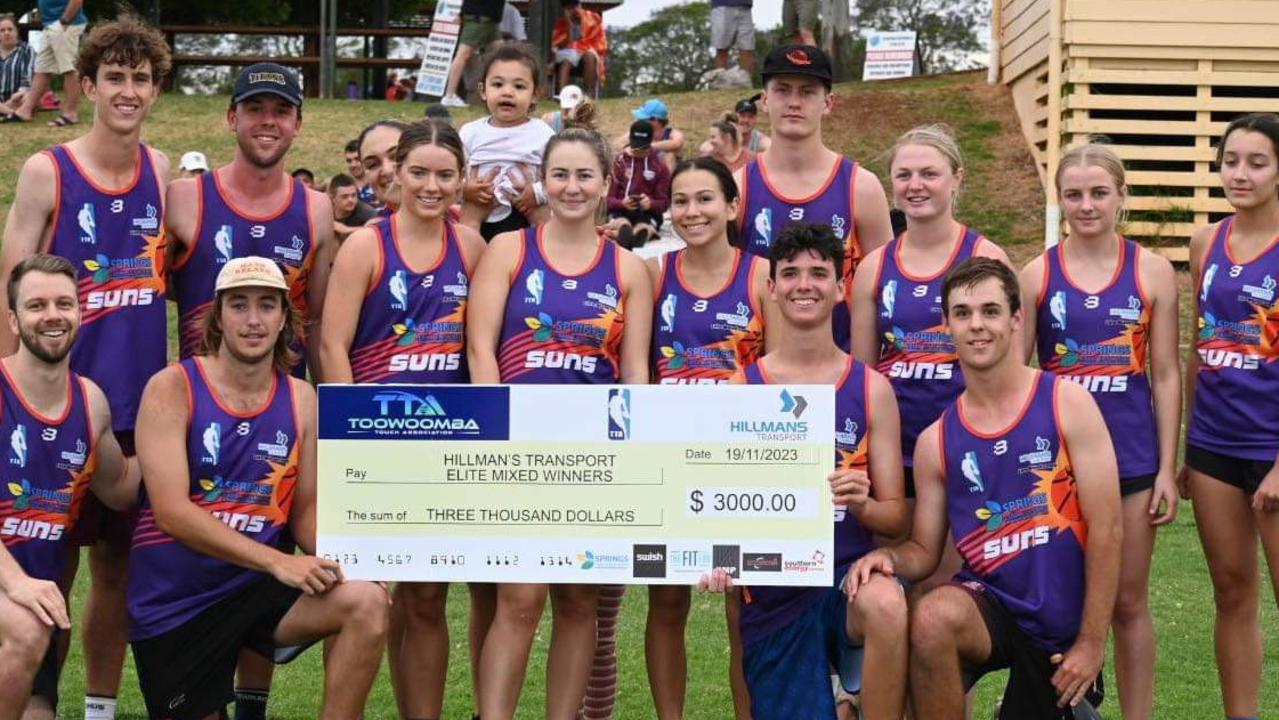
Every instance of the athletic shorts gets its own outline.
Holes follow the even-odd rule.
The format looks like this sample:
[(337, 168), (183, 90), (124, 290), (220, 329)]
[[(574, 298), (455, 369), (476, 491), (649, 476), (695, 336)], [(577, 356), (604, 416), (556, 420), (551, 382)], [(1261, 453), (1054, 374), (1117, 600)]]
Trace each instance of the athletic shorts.
[(1154, 486), (1156, 478), (1156, 473), (1126, 477), (1120, 477), (1120, 492), (1122, 497), (1150, 490)]
[(31, 696), (45, 699), (49, 704), (51, 709), (56, 711), (59, 699), (58, 691), (59, 675), (58, 648), (61, 630), (55, 627), (51, 635), (48, 647), (34, 678)]
[(721, 6), (712, 8), (710, 17), (712, 47), (718, 50), (735, 48), (741, 51), (751, 51), (755, 50), (754, 27), (751, 7)]
[(1240, 489), (1250, 496), (1254, 494), (1263, 479), (1274, 468), (1274, 461), (1263, 461), (1232, 457), (1213, 452), (1194, 445), (1187, 444), (1185, 451), (1185, 464), (1192, 469)]
[(86, 27), (85, 23), (71, 25), (47, 26), (43, 28), (41, 47), (34, 61), (34, 72), (61, 75), (74, 71), (79, 51), (80, 41)]
[(743, 668), (751, 700), (751, 711), (755, 720), (826, 720), (837, 716), (830, 678), (832, 666), (838, 671), (841, 684), (848, 693), (860, 691), (863, 647), (853, 645), (846, 633), (847, 598), (839, 589), (831, 588), (823, 596), (822, 600), (797, 617), (792, 623), (745, 646), (743, 653)]
[(799, 29), (806, 29), (811, 31), (815, 30), (818, 13), (818, 0), (783, 0), (782, 11), (783, 37), (788, 38), (795, 35)]
[[(80, 512), (69, 536), (70, 544), (75, 547), (92, 546), (101, 541), (113, 547), (127, 549), (131, 546), (133, 533), (138, 521), (139, 514), (136, 505), (133, 509), (122, 511), (115, 511), (103, 504), (94, 493), (89, 492), (82, 502)], [(133, 430), (115, 432), (115, 436), (125, 456), (136, 459), (136, 452)]]
[(163, 634), (132, 643), (139, 684), (150, 717), (168, 720), (199, 720), (220, 711), (233, 699), (235, 671), (240, 650), (247, 648), (277, 662), (286, 662), (297, 656), (303, 648), (281, 648), (274, 643), (273, 634), (278, 624), (300, 597), (301, 592), (264, 575), (240, 592), (213, 605), (184, 624)]
[(490, 222), (486, 221), (481, 224), (480, 233), (486, 243), (491, 241), (493, 237), (504, 232), (520, 230), (530, 226), (527, 218), (515, 208), (511, 208), (510, 213), (500, 220)]
[(467, 14), (462, 16), (462, 26), (459, 35), (459, 42), (474, 48), (482, 50), (498, 37), (499, 29), (499, 23), (491, 18), (487, 17)]
[(609, 218), (621, 218), (625, 219), (633, 225), (643, 224), (647, 224), (655, 228), (660, 228), (662, 224), (663, 218), (662, 214), (656, 213), (650, 210), (637, 209), (633, 210), (623, 209), (611, 211), (607, 214)]
[[(1051, 681), (1057, 667), (1050, 661), (1053, 653), (1040, 647), (1017, 624), (1009, 611), (978, 582), (954, 582), (954, 586), (966, 591), (973, 599), (981, 613), (991, 642), (991, 652), (986, 662), (977, 667), (964, 669), (965, 688), (970, 689), (984, 674), (1009, 668), (1010, 673), (997, 720), (1022, 720), (1029, 717), (1044, 720), (1071, 720), (1073, 715), (1070, 709), (1057, 707), (1058, 695)], [(1102, 676), (1101, 672), (1084, 699), (1096, 708), (1103, 701)]]
[(566, 63), (574, 68), (579, 67), (584, 54), (582, 51), (571, 48), (561, 48), (554, 51), (554, 60), (555, 64)]

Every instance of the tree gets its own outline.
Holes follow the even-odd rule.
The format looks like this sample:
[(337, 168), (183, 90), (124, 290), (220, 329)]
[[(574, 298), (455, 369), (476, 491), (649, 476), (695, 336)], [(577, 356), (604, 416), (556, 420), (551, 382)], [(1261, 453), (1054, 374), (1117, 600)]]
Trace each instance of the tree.
[(703, 1), (665, 7), (654, 12), (649, 19), (630, 28), (608, 28), (609, 50), (604, 94), (609, 96), (655, 94), (665, 92), (695, 90), (700, 76), (713, 67), (713, 56), (710, 51), (709, 18), (709, 4)]
[(925, 74), (971, 67), (970, 54), (985, 50), (985, 44), (976, 31), (989, 24), (990, 0), (860, 0), (857, 18), (858, 30), (906, 31), (911, 29), (917, 33), (917, 50), (920, 62), (920, 72)]

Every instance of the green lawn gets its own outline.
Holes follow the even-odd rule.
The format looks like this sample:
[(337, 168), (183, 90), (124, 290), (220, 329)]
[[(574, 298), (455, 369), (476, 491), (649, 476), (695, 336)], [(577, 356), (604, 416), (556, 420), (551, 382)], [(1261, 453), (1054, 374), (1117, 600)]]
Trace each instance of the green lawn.
[[(1004, 88), (986, 86), (979, 73), (907, 82), (838, 86), (834, 116), (827, 122), (827, 142), (838, 150), (867, 160), (871, 168), (883, 173), (883, 153), (897, 134), (920, 122), (943, 120), (956, 129), (969, 164), (958, 215), (1004, 246), (1019, 265), (1037, 252), (1042, 225), (1042, 192)], [(1211, 589), (1188, 505), (1179, 520), (1161, 532), (1152, 573), (1152, 601), (1158, 633), (1159, 656), (1156, 718), (1214, 719), (1222, 715), (1213, 657)], [(307, 101), (303, 130), (288, 161), (288, 168), (307, 166), (321, 178), (343, 169), (340, 149), (368, 122), (381, 117), (418, 118), (423, 106), (409, 103)], [(720, 597), (696, 595), (689, 627), (689, 718), (719, 719), (732, 716), (726, 672), (727, 648)], [(223, 119), (227, 98), (165, 96), (157, 104), (143, 137), (175, 159), (192, 148), (206, 152), (214, 165), (230, 160), (234, 143)], [(653, 717), (642, 655), (646, 593), (631, 592), (623, 609), (619, 719)], [(322, 685), (319, 652), (313, 651), (278, 673), (271, 706), (273, 718), (314, 718)], [(10, 160), (0, 164), (0, 212), (7, 212), (23, 157), (44, 147), (76, 136), (84, 127), (50, 131), (41, 124), (8, 127), (3, 133)], [(706, 136), (706, 126), (728, 109), (741, 93), (722, 91), (667, 97), (676, 125), (688, 132), (690, 152)], [(450, 598), (454, 648), (445, 718), (469, 718), (470, 696), (465, 646), (466, 592), (458, 585)], [(1262, 603), (1268, 648), (1262, 715), (1279, 716), (1279, 618), (1267, 584)], [(539, 635), (520, 718), (541, 718), (544, 661), (549, 628), (544, 626)], [(84, 664), (75, 643), (63, 680), (64, 718), (81, 718)], [(615, 136), (629, 124), (628, 110), (642, 99), (629, 98), (603, 102), (601, 115), (609, 136)], [(384, 674), (377, 682), (367, 715), (371, 720), (395, 716), (389, 684)], [(126, 669), (119, 717), (144, 717), (132, 667)], [(988, 718), (1003, 682), (991, 677), (980, 686), (976, 718)], [(86, 570), (73, 594), (77, 618), (87, 589)], [(1112, 676), (1105, 716), (1119, 717)], [(478, 109), (455, 115), (462, 120), (479, 116)]]

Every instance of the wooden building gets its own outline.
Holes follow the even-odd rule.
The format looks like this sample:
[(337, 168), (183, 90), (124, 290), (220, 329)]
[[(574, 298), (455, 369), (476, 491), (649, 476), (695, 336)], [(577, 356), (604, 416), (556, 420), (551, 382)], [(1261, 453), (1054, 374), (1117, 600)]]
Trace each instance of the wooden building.
[(1194, 228), (1231, 212), (1219, 186), (1215, 163), (1215, 143), (1228, 122), (1239, 114), (1257, 111), (1279, 112), (1279, 0), (993, 0), (991, 81), (1009, 85), (1024, 134), (1038, 163), (1046, 198), (1046, 241), (1054, 243), (1061, 228), (1053, 179), (1062, 151), (1102, 135), (1125, 161), (1129, 187), (1127, 235), (1156, 246), (1176, 261), (1188, 257), (1187, 241)]

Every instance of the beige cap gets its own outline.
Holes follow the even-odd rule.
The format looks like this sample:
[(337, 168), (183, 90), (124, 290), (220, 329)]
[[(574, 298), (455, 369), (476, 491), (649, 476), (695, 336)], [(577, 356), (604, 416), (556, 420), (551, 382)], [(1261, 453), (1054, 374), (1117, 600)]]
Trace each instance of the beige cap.
[(202, 152), (196, 151), (188, 151), (181, 156), (179, 169), (183, 171), (207, 171), (209, 168), (206, 156)]
[(567, 85), (559, 92), (559, 100), (561, 109), (566, 111), (574, 108), (584, 100), (584, 93), (581, 88), (575, 85)]
[(215, 291), (219, 292), (230, 289), (245, 287), (258, 287), (278, 289), (288, 292), (289, 288), (279, 267), (274, 261), (258, 256), (248, 256), (229, 260), (218, 274), (215, 285)]

